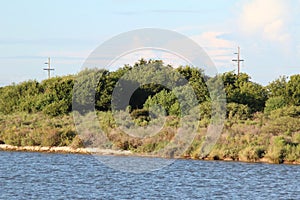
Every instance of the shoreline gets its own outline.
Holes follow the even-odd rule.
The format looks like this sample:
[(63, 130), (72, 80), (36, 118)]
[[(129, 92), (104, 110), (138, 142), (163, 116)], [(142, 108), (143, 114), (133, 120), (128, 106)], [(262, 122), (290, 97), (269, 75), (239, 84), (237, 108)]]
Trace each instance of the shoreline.
[[(162, 157), (139, 153), (135, 153), (131, 151), (121, 150), (104, 149), (92, 148), (74, 148), (66, 146), (57, 147), (53, 147), (31, 146), (16, 146), (4, 144), (0, 144), (0, 151), (26, 152), (30, 152), (51, 153), (76, 154), (83, 154), (90, 155), (95, 154), (102, 155), (125, 156), (130, 156), (149, 157), (168, 158), (166, 157)], [(229, 158), (221, 159), (214, 159), (209, 157), (202, 159), (197, 159), (187, 156), (184, 156), (180, 157), (176, 157), (172, 159), (187, 159), (209, 161), (218, 161), (235, 162), (254, 163), (277, 164), (278, 164), (273, 162), (266, 158), (262, 158), (258, 160), (254, 161), (244, 160), (240, 159), (238, 160), (234, 160)], [(295, 165), (300, 165), (300, 162), (288, 162), (284, 161), (284, 162), (279, 164)]]
[(6, 151), (25, 152), (32, 152), (51, 153), (56, 153), (75, 154), (91, 154), (96, 153), (102, 155), (128, 155), (133, 154), (132, 152), (128, 151), (114, 150), (106, 149), (86, 148), (74, 148), (66, 146), (57, 147), (55, 146), (51, 147), (33, 146), (16, 146), (4, 144), (0, 144), (0, 151)]

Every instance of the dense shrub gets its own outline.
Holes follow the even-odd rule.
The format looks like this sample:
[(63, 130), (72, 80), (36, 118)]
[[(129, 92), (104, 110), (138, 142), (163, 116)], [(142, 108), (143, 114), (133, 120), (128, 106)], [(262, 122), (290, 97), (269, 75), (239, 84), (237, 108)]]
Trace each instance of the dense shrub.
[(234, 103), (228, 103), (227, 106), (227, 118), (230, 120), (244, 120), (248, 119), (251, 115), (249, 107), (246, 105)]
[(32, 114), (22, 113), (17, 113), (13, 115), (5, 115), (0, 117), (3, 121), (0, 120), (0, 138), (7, 144), (19, 146), (58, 146), (66, 146), (72, 143), (73, 139), (76, 135), (75, 128), (73, 122), (73, 118), (67, 115), (63, 116), (50, 117), (41, 113)]
[(246, 74), (243, 73), (239, 75), (239, 76), (231, 72), (228, 72), (221, 75), (224, 83), (226, 94), (227, 102), (230, 103), (235, 103), (247, 105), (250, 109), (251, 113), (254, 113), (258, 111), (262, 111), (264, 109), (265, 103), (267, 99), (267, 90), (262, 86), (256, 83), (250, 81), (250, 77)]
[(84, 146), (84, 144), (81, 138), (80, 138), (77, 134), (72, 141), (71, 145), (69, 145), (73, 148), (83, 148)]
[(286, 153), (284, 160), (290, 162), (294, 162), (300, 160), (300, 145), (291, 144), (287, 144), (285, 147), (285, 155)]
[(264, 111), (266, 114), (270, 114), (271, 111), (281, 108), (285, 106), (286, 106), (286, 102), (285, 97), (281, 96), (276, 96), (278, 97), (272, 97), (267, 100), (266, 103)]
[[(101, 144), (100, 148), (111, 148), (127, 150), (138, 152), (160, 152), (172, 139), (181, 125), (181, 118), (190, 113), (200, 123), (190, 125), (197, 126), (199, 133), (184, 155), (198, 158), (206, 131), (213, 120), (211, 116), (221, 110), (212, 110), (212, 102), (226, 98), (217, 91), (223, 79), (227, 102), (226, 112), (227, 120), (218, 142), (209, 156), (214, 159), (230, 158), (236, 160), (240, 159), (244, 160), (255, 161), (265, 157), (276, 163), (300, 161), (300, 75), (291, 76), (290, 81), (285, 77), (279, 78), (265, 87), (251, 81), (250, 77), (243, 73), (239, 75), (229, 72), (213, 77), (206, 76), (203, 71), (189, 66), (184, 66), (174, 69), (160, 61), (142, 59), (132, 66), (127, 65), (115, 71), (100, 70), (96, 69), (84, 70), (75, 76), (56, 77), (39, 82), (32, 80), (0, 88), (0, 141), (17, 146), (31, 145), (52, 146), (64, 146), (81, 147), (85, 145), (96, 145)], [(150, 122), (155, 123), (160, 120), (163, 124), (162, 129), (156, 134), (142, 139), (131, 136), (122, 131), (121, 126), (136, 125), (143, 130)], [(69, 114), (72, 110), (72, 102), (79, 110), (73, 114), (83, 114), (87, 130), (80, 137), (76, 134), (73, 119)], [(124, 101), (121, 97), (128, 92), (127, 87), (129, 83), (137, 88), (128, 102), (118, 105), (111, 104), (113, 100), (117, 103)], [(94, 121), (94, 109), (96, 109), (100, 127), (105, 137), (98, 137), (99, 126)], [(176, 147), (160, 154), (172, 156), (176, 155), (180, 150)], [(125, 89), (113, 99), (112, 95), (116, 86)], [(166, 87), (158, 84), (162, 79), (166, 82)], [(163, 120), (154, 116), (159, 114), (164, 115)], [(75, 78), (77, 82), (75, 90), (73, 90)], [(115, 120), (116, 113), (121, 120)], [(209, 92), (207, 85), (213, 86)], [(187, 81), (191, 87), (186, 87)], [(118, 81), (122, 77), (124, 82)], [(193, 92), (188, 91), (192, 88)]]
[(266, 155), (272, 162), (277, 163), (282, 163), (284, 160), (285, 155), (286, 151), (285, 146), (286, 142), (284, 138), (280, 136), (275, 136), (277, 137), (274, 137), (271, 144), (267, 150), (267, 154)]
[(288, 82), (286, 86), (287, 94), (287, 95), (289, 102), (291, 105), (300, 106), (300, 86), (299, 88), (300, 82), (300, 74), (295, 75), (291, 76), (289, 81)]
[(180, 108), (176, 106), (176, 110), (174, 107), (174, 105), (177, 101), (177, 99), (173, 92), (170, 92), (166, 90), (162, 90), (162, 91), (156, 94), (152, 97), (148, 97), (144, 105), (148, 110), (151, 107), (158, 106), (160, 106), (156, 108), (160, 109), (160, 108), (164, 109), (167, 115), (177, 115), (177, 117), (180, 113)]
[(287, 106), (271, 111), (270, 114), (270, 118), (277, 118), (285, 116), (292, 117), (299, 117), (300, 115), (300, 106)]
[(299, 127), (300, 119), (287, 116), (283, 116), (283, 117), (270, 118), (273, 120), (269, 120), (267, 124), (266, 122), (266, 125), (262, 127), (262, 131), (266, 132), (267, 133), (271, 133), (275, 135), (278, 135), (283, 134), (287, 132), (296, 132), (300, 130), (300, 125)]
[(44, 113), (50, 116), (56, 116), (68, 113), (69, 106), (67, 102), (64, 100), (59, 100), (61, 101), (56, 101), (52, 103), (47, 105), (43, 110)]
[(262, 147), (256, 146), (247, 146), (246, 148), (240, 151), (239, 156), (242, 160), (253, 161), (257, 161), (263, 157), (264, 157), (265, 151), (266, 150)]

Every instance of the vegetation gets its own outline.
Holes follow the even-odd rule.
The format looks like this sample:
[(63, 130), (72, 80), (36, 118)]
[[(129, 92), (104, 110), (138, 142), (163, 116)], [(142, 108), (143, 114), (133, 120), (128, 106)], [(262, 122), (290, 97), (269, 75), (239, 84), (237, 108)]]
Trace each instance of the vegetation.
[[(209, 154), (202, 158), (201, 147), (205, 138), (212, 113), (212, 97), (206, 83), (216, 81), (216, 77), (208, 77), (199, 69), (188, 66), (182, 66), (173, 70), (171, 66), (165, 66), (162, 61), (154, 60), (146, 61), (142, 59), (133, 66), (126, 65), (115, 71), (88, 69), (74, 75), (53, 78), (39, 82), (32, 80), (0, 88), (0, 142), (18, 146), (38, 145), (43, 146), (65, 146), (80, 147), (86, 145), (85, 141), (77, 135), (72, 115), (72, 102), (78, 113), (86, 116), (90, 116), (90, 111), (96, 109), (100, 125), (109, 140), (105, 143), (105, 147), (116, 149), (129, 150), (140, 153), (158, 152), (166, 147), (175, 135), (180, 123), (180, 118), (185, 116), (195, 102), (188, 100), (194, 98), (185, 85), (187, 81), (193, 90), (198, 105), (195, 109), (199, 111), (197, 134), (192, 143), (182, 156), (197, 158), (226, 159), (254, 161), (258, 161), (264, 158), (276, 163), (289, 162), (300, 162), (300, 75), (294, 75), (289, 78), (285, 77), (280, 77), (265, 87), (251, 81), (250, 77), (242, 72), (239, 76), (232, 72), (228, 72), (217, 76), (223, 81), (227, 100), (225, 125), (218, 141)], [(119, 124), (113, 116), (116, 112), (125, 119), (128, 111), (135, 124), (144, 128), (156, 118), (150, 115), (153, 109), (166, 115), (166, 120), (162, 129), (155, 135), (143, 138), (133, 136), (125, 133), (118, 128)], [(129, 106), (121, 103), (123, 99), (128, 95), (127, 88), (136, 88), (128, 100)], [(163, 152), (161, 156), (174, 155), (169, 152)], [(114, 90), (120, 91), (114, 94)]]

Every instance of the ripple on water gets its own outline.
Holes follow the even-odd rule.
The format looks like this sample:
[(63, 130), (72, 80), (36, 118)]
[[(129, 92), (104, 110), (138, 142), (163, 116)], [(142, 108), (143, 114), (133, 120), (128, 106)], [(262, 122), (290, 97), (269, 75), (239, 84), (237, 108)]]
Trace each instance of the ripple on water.
[[(198, 198), (211, 199), (219, 198), (226, 199), (300, 199), (300, 166), (240, 163), (235, 162), (178, 160), (162, 169), (146, 173), (131, 173), (118, 171), (108, 167), (100, 162), (92, 156), (86, 155), (64, 154), (51, 154), (20, 152), (0, 152), (0, 199), (101, 199), (105, 198), (112, 199), (158, 199), (173, 198), (200, 199)], [(105, 159), (121, 160), (127, 162), (133, 159), (137, 162), (145, 163), (149, 159), (158, 159), (156, 158), (122, 157), (112, 157), (106, 156)]]

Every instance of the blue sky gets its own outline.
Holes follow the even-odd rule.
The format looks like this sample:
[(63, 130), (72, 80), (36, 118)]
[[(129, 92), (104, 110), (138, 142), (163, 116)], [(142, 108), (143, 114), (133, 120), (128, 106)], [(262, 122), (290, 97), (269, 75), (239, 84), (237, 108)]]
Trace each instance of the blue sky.
[(236, 65), (232, 62), (237, 46), (241, 47), (242, 58), (245, 59), (241, 71), (249, 74), (253, 80), (264, 85), (282, 75), (300, 74), (300, 21), (300, 0), (221, 0), (202, 1), (194, 0), (110, 0), (65, 1), (51, 0), (38, 1), (34, 0), (21, 1), (15, 0), (1, 0), (0, 5), (0, 86), (32, 79), (41, 80), (47, 78), (47, 73), (43, 69), (48, 56), (52, 58), (52, 64), (55, 69), (53, 75), (73, 74), (79, 71), (84, 61), (92, 51), (104, 41), (120, 33), (140, 28), (160, 28), (174, 30), (191, 38), (204, 48), (215, 63), (219, 72), (231, 71), (236, 69)]

